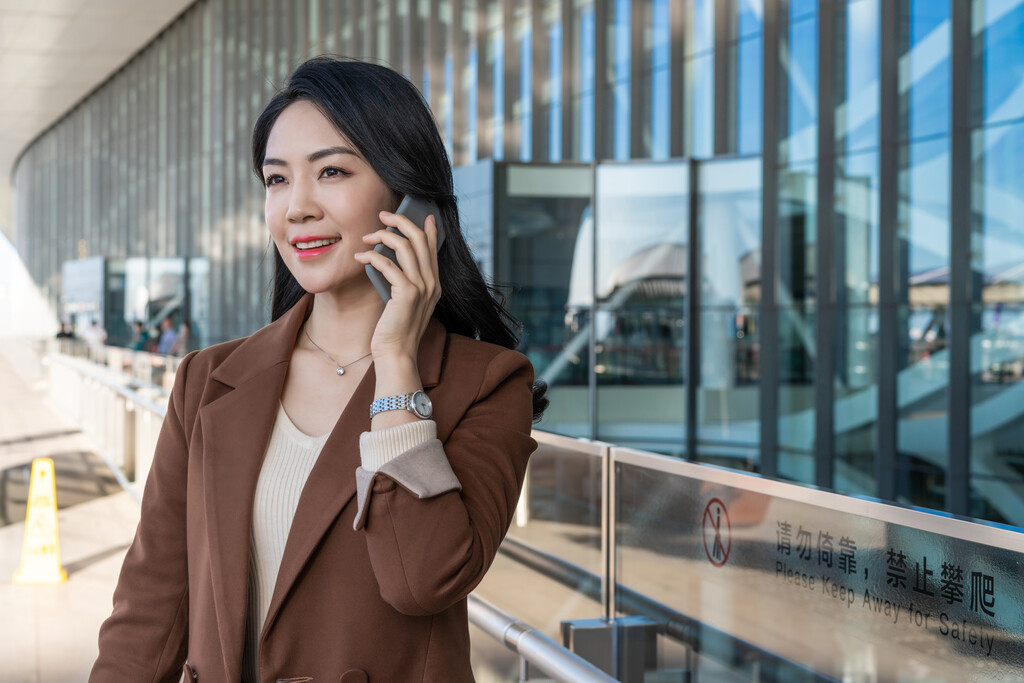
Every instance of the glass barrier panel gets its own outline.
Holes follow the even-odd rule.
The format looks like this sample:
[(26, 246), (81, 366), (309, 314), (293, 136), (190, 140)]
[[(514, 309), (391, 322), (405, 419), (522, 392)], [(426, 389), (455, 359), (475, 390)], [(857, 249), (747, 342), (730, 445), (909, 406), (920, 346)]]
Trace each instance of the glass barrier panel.
[(501, 551), (475, 593), (532, 626), (557, 642), (562, 642), (560, 623), (568, 619), (594, 619), (602, 616), (601, 577), (603, 573), (602, 546), (602, 511), (604, 503), (602, 480), (603, 446), (566, 437), (534, 433), (540, 444), (531, 458), (519, 506)]
[(771, 670), (773, 680), (967, 681), (1024, 679), (1024, 637), (1019, 626), (1024, 600), (1019, 574), (1024, 541), (1018, 531), (835, 494), (626, 449), (613, 448), (615, 517), (614, 559), (616, 614), (641, 614), (664, 624), (663, 632), (696, 649), (693, 676), (710, 675), (711, 668), (756, 679)]

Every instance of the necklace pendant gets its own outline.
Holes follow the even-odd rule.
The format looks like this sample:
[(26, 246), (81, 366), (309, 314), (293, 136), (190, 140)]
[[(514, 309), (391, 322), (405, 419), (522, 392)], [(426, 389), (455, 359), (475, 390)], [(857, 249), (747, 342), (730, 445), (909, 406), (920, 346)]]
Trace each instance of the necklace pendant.
[(336, 374), (340, 376), (344, 374), (345, 372), (344, 368), (340, 366), (339, 365), (336, 369)]

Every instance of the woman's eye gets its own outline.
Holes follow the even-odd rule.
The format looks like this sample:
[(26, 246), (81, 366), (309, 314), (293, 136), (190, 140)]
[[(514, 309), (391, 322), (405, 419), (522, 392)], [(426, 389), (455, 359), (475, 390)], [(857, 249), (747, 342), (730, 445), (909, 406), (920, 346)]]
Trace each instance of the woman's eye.
[(342, 169), (335, 167), (327, 167), (322, 171), (321, 176), (324, 177), (333, 177), (346, 176), (350, 175), (350, 173)]
[(269, 187), (277, 184), (284, 181), (284, 178), (280, 175), (274, 174), (276, 175), (271, 175), (265, 178), (265, 186)]

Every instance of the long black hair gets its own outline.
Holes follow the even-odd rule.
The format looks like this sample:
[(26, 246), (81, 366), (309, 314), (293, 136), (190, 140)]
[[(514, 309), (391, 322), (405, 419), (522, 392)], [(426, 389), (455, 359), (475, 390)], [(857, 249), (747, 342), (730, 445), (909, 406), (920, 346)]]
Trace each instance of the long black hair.
[[(255, 122), (252, 138), (252, 161), (255, 174), (263, 184), (263, 163), (270, 131), (282, 111), (297, 101), (309, 101), (348, 139), (396, 196), (409, 195), (433, 200), (439, 208), (447, 237), (438, 253), (439, 276), (442, 293), (433, 314), (449, 331), (514, 349), (518, 345), (520, 325), (506, 309), (498, 291), (484, 280), (462, 235), (449, 157), (429, 107), (418, 90), (405, 78), (389, 68), (375, 64), (322, 56), (310, 59), (296, 69), (285, 88), (273, 97)], [(275, 247), (271, 319), (278, 319), (306, 293), (292, 275)], [(533, 419), (539, 419), (547, 405), (546, 386), (538, 381), (533, 390)]]

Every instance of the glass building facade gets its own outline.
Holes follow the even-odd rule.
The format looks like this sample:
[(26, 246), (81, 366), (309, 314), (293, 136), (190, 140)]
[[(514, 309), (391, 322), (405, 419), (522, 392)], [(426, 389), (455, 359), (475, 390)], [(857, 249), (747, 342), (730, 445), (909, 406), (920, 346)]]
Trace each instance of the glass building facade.
[(260, 188), (248, 169), (248, 134), (260, 108), (302, 58), (325, 52), (376, 60), (403, 71), (426, 95), (450, 149), (465, 229), (484, 271), (515, 286), (509, 304), (525, 324), (522, 348), (551, 387), (552, 405), (540, 429), (603, 440), (860, 495), (1024, 526), (1024, 156), (1024, 0), (201, 0), (26, 149), (14, 167), (17, 246), (32, 275), (58, 306), (64, 262), (103, 256), (108, 262), (108, 328), (171, 311), (191, 318), (203, 345), (250, 333), (267, 321), (270, 264)]

